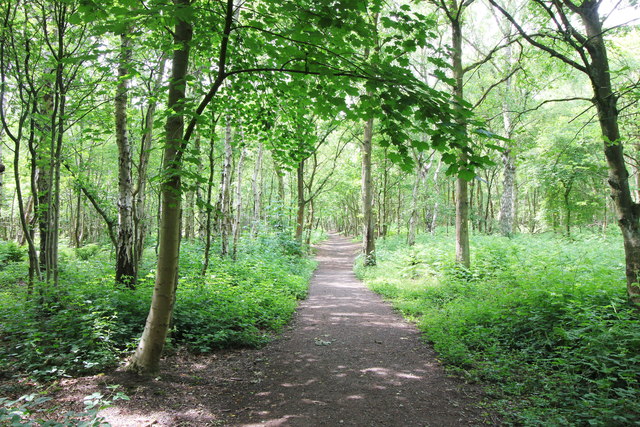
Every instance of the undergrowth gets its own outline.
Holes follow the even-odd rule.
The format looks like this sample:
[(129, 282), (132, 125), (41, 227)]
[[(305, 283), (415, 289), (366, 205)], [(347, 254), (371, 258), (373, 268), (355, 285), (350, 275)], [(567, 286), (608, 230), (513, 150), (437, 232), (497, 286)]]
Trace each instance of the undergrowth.
[[(96, 373), (117, 365), (121, 358), (133, 350), (142, 331), (149, 308), (154, 284), (154, 271), (147, 268), (153, 265), (153, 250), (149, 251), (137, 288), (130, 290), (114, 285), (112, 252), (94, 245), (78, 250), (65, 249), (61, 251), (60, 268), (60, 287), (53, 289), (40, 284), (31, 295), (26, 291), (26, 261), (16, 256), (0, 269), (0, 380), (24, 375), (40, 380), (51, 380), (61, 376)], [(303, 255), (296, 242), (282, 233), (273, 233), (254, 240), (243, 241), (235, 261), (228, 258), (211, 258), (206, 276), (201, 275), (203, 249), (197, 244), (183, 241), (180, 262), (180, 276), (172, 325), (168, 347), (184, 346), (194, 352), (207, 352), (220, 348), (262, 345), (289, 320), (296, 306), (296, 300), (305, 297), (310, 276), (315, 264)], [(0, 394), (14, 395), (21, 390), (0, 390)], [(16, 253), (12, 246), (8, 252)]]
[(504, 415), (506, 422), (518, 425), (578, 425), (607, 426), (640, 425), (640, 315), (626, 300), (622, 244), (619, 238), (585, 235), (570, 241), (549, 235), (526, 235), (510, 239), (494, 236), (476, 236), (472, 242), (472, 269), (464, 270), (454, 265), (453, 238), (446, 236), (422, 236), (414, 247), (407, 247), (400, 236), (378, 242), (378, 266), (371, 268), (356, 267), (357, 272), (373, 290), (392, 300), (396, 308), (419, 325), (449, 368), (473, 380), (488, 384), (488, 392)]

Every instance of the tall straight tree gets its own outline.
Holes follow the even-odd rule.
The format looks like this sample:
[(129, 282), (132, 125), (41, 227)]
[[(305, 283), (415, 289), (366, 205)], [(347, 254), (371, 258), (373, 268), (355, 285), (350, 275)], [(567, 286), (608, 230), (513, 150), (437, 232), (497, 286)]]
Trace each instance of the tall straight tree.
[[(365, 122), (361, 148), (361, 191), (363, 223), (362, 228), (363, 236), (362, 251), (364, 258), (364, 266), (371, 266), (376, 265), (373, 199), (372, 162), (374, 118), (370, 116)], [(373, 50), (375, 54), (379, 53), (380, 49), (377, 30), (379, 13), (374, 11), (372, 18), (374, 31)], [(371, 49), (368, 45), (365, 50), (365, 57), (369, 60)], [(368, 90), (367, 97), (370, 98), (373, 96), (373, 92)]]
[(618, 224), (622, 233), (624, 245), (628, 296), (633, 303), (640, 304), (640, 206), (633, 202), (629, 182), (629, 174), (626, 167), (624, 153), (624, 142), (619, 131), (617, 102), (619, 95), (614, 91), (605, 41), (603, 23), (599, 11), (602, 0), (584, 0), (575, 2), (571, 0), (532, 0), (532, 3), (544, 18), (540, 28), (528, 31), (502, 6), (495, 0), (489, 0), (514, 26), (523, 38), (531, 44), (586, 75), (591, 83), (593, 94), (592, 102), (596, 109), (602, 136), (604, 152), (609, 172), (608, 181), (618, 216)]
[(363, 225), (362, 231), (363, 233), (363, 245), (362, 250), (364, 258), (364, 265), (369, 266), (376, 265), (375, 248), (374, 220), (373, 209), (373, 192), (372, 169), (372, 150), (373, 146), (372, 142), (373, 134), (374, 119), (370, 118), (365, 122), (364, 131), (361, 147), (362, 164), (361, 175), (361, 186)]
[[(463, 40), (462, 29), (462, 16), (466, 8), (473, 0), (466, 1), (458, 0), (435, 0), (435, 4), (445, 15), (449, 23), (451, 34), (451, 61), (453, 77), (452, 90), (453, 94), (458, 100), (456, 104), (461, 111), (464, 98), (463, 81), (465, 70), (462, 64), (462, 44)], [(469, 209), (468, 182), (461, 176), (457, 176), (455, 187), (455, 195), (456, 217), (455, 221), (456, 241), (456, 262), (465, 267), (470, 268), (469, 221)], [(465, 123), (461, 118), (458, 123), (461, 127), (462, 131), (466, 133)], [(468, 159), (463, 151), (460, 155), (463, 163)]]
[[(84, 107), (77, 101), (95, 90), (95, 85), (86, 83), (75, 85), (87, 61), (95, 57), (95, 41), (87, 37), (89, 28), (88, 24), (78, 23), (76, 19), (81, 3), (71, 0), (56, 0), (48, 2), (34, 2), (36, 7), (25, 8), (25, 12), (38, 14), (32, 17), (39, 23), (42, 39), (42, 55), (47, 58), (47, 69), (43, 70), (39, 80), (30, 82), (31, 86), (43, 88), (39, 91), (40, 99), (34, 113), (38, 119), (35, 123), (41, 133), (37, 141), (30, 141), (29, 148), (35, 171), (32, 178), (36, 183), (36, 190), (38, 205), (36, 211), (39, 217), (40, 231), (41, 263), (45, 269), (47, 282), (57, 285), (59, 277), (58, 262), (58, 246), (60, 234), (60, 209), (61, 169), (64, 140), (71, 123), (71, 117)], [(73, 90), (76, 96), (69, 96)], [(83, 90), (84, 96), (78, 92)]]
[[(28, 219), (28, 215), (30, 203), (25, 206), (21, 183), (20, 164), (21, 145), (26, 141), (34, 141), (36, 137), (35, 115), (31, 114), (37, 106), (39, 101), (38, 94), (31, 82), (35, 80), (33, 76), (36, 72), (38, 56), (24, 55), (31, 49), (32, 37), (26, 26), (17, 24), (22, 5), (17, 2), (5, 2), (0, 10), (2, 14), (2, 23), (0, 30), (0, 120), (2, 129), (14, 144), (13, 170), (22, 236), (28, 245), (29, 266), (28, 281), (28, 293), (32, 292), (36, 280), (41, 280), (40, 264), (34, 237), (34, 231), (31, 223)], [(7, 99), (7, 90), (11, 85), (14, 89), (14, 97)], [(17, 116), (14, 124), (9, 117), (11, 113)], [(10, 105), (15, 99), (19, 100), (16, 105)], [(19, 49), (24, 45), (24, 50)], [(33, 201), (33, 195), (29, 200)]]
[(181, 156), (184, 133), (184, 115), (186, 96), (187, 75), (189, 60), (190, 44), (193, 34), (192, 23), (184, 17), (189, 15), (190, 0), (175, 0), (176, 13), (174, 15), (176, 22), (173, 34), (175, 47), (173, 52), (171, 76), (169, 86), (168, 108), (171, 113), (167, 118), (165, 127), (166, 135), (166, 143), (164, 151), (162, 188), (161, 189), (162, 203), (159, 236), (160, 240), (155, 285), (151, 306), (144, 330), (136, 351), (129, 361), (128, 369), (141, 373), (158, 372), (160, 359), (170, 324), (176, 291), (181, 228), (180, 223), (181, 197)]
[(229, 242), (232, 232), (232, 211), (231, 196), (231, 182), (233, 163), (233, 139), (231, 116), (227, 113), (226, 120), (224, 147), (224, 157), (223, 166), (221, 170), (221, 178), (219, 195), (216, 212), (218, 216), (217, 221), (217, 229), (220, 234), (221, 244), (221, 255), (225, 256), (229, 254)]
[(132, 170), (133, 159), (131, 143), (128, 137), (127, 122), (128, 90), (132, 53), (130, 31), (127, 27), (120, 36), (121, 42), (118, 69), (118, 79), (115, 100), (115, 116), (116, 140), (119, 155), (118, 160), (118, 231), (116, 253), (116, 271), (115, 278), (116, 282), (134, 289), (137, 278), (137, 266), (134, 255), (134, 226), (133, 215), (134, 205)]

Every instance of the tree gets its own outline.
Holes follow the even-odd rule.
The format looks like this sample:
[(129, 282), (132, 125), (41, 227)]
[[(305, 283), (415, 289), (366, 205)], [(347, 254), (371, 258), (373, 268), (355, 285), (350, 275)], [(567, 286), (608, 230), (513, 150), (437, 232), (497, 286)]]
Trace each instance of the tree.
[(134, 288), (137, 278), (137, 267), (134, 254), (134, 219), (132, 166), (133, 162), (132, 149), (127, 132), (128, 87), (132, 53), (130, 29), (126, 28), (120, 35), (121, 42), (118, 69), (118, 79), (115, 100), (115, 114), (116, 140), (119, 154), (118, 169), (118, 187), (119, 191), (118, 204), (118, 233), (116, 249), (116, 270), (115, 279), (117, 283), (124, 284), (130, 288)]
[[(195, 109), (190, 111), (191, 118), (185, 128), (184, 124), (189, 55), (194, 25), (214, 19), (218, 11), (193, 8), (189, 0), (176, 0), (170, 15), (175, 21), (172, 75), (169, 87), (168, 115), (162, 175), (162, 201), (156, 281), (151, 308), (139, 346), (129, 363), (129, 369), (143, 373), (158, 371), (160, 357), (168, 329), (175, 295), (180, 239), (181, 174), (187, 145), (205, 109), (214, 99), (224, 81), (230, 77), (252, 74), (291, 76), (322, 76), (324, 85), (308, 90), (311, 98), (334, 92), (328, 103), (319, 103), (317, 107), (321, 110), (332, 104), (348, 110), (345, 99), (348, 95), (355, 96), (359, 91), (350, 83), (354, 79), (367, 82), (369, 91), (380, 87), (381, 106), (374, 113), (383, 112), (382, 131), (398, 151), (397, 160), (410, 165), (407, 146), (408, 136), (399, 124), (407, 122), (407, 116), (423, 126), (425, 122), (451, 122), (457, 111), (451, 107), (447, 96), (417, 81), (407, 69), (392, 63), (369, 65), (363, 63), (343, 40), (356, 37), (369, 37), (372, 33), (371, 25), (361, 19), (361, 11), (367, 7), (357, 3), (340, 10), (341, 16), (335, 17), (335, 6), (323, 2), (304, 5), (269, 2), (256, 4), (256, 9), (246, 9), (247, 17), (237, 14), (233, 0), (226, 1), (222, 30), (219, 34), (215, 78)], [(447, 128), (443, 126), (434, 139), (441, 149), (448, 149)], [(465, 169), (476, 166), (486, 160), (477, 156), (463, 165)], [(406, 13), (396, 20), (409, 29), (413, 22)], [(390, 38), (389, 42), (395, 42), (396, 53), (406, 51), (399, 40)], [(209, 33), (203, 46), (211, 46), (213, 36)], [(236, 35), (233, 53), (229, 48), (232, 34)], [(264, 66), (256, 66), (256, 57), (264, 61)], [(370, 6), (379, 11), (380, 5), (374, 3)], [(387, 25), (396, 25), (396, 21), (389, 19)], [(353, 42), (362, 46), (362, 40), (357, 39)], [(200, 14), (213, 13), (205, 19)], [(195, 38), (195, 45), (204, 40)], [(329, 27), (332, 38), (327, 39)], [(237, 22), (249, 22), (241, 26)]]
[[(528, 31), (503, 7), (495, 0), (489, 0), (514, 26), (522, 37), (534, 46), (586, 75), (592, 86), (593, 97), (592, 101), (597, 112), (609, 174), (608, 180), (618, 216), (618, 224), (622, 233), (625, 251), (625, 259), (628, 296), (632, 302), (640, 305), (640, 210), (632, 198), (629, 183), (629, 174), (626, 167), (624, 155), (624, 144), (619, 130), (617, 101), (618, 97), (613, 88), (604, 35), (605, 30), (598, 10), (602, 0), (584, 0), (577, 2), (570, 0), (533, 0), (532, 4), (543, 19), (543, 25), (536, 30)], [(580, 20), (581, 28), (575, 18)]]
[(160, 358), (170, 323), (175, 296), (180, 239), (181, 178), (180, 174), (181, 148), (183, 144), (185, 103), (190, 44), (193, 33), (193, 26), (183, 15), (190, 6), (190, 0), (176, 0), (176, 21), (174, 33), (174, 42), (176, 46), (173, 55), (169, 94), (168, 107), (172, 113), (167, 119), (165, 129), (167, 136), (166, 146), (164, 152), (162, 192), (162, 211), (159, 237), (160, 241), (155, 288), (150, 310), (144, 330), (137, 349), (129, 362), (128, 369), (143, 373), (158, 371)]

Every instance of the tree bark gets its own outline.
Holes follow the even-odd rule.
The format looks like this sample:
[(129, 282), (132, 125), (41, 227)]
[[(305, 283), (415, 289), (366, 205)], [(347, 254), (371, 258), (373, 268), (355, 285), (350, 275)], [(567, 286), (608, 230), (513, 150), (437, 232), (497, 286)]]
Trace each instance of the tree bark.
[[(515, 185), (516, 169), (514, 155), (512, 148), (512, 142), (507, 142), (502, 156), (503, 168), (503, 182), (500, 206), (499, 218), (500, 232), (503, 236), (511, 237), (513, 234), (515, 215)], [(502, 114), (505, 137), (510, 141), (513, 134), (513, 128), (508, 100), (512, 94), (512, 79), (509, 74), (504, 83), (505, 87), (504, 91), (505, 95), (502, 104)], [(505, 55), (508, 68), (506, 73), (511, 73), (514, 61), (512, 47), (510, 44), (505, 47)], [(506, 30), (498, 23), (502, 30), (503, 36), (507, 39), (511, 39), (511, 25)]]
[(246, 150), (242, 147), (237, 166), (236, 179), (235, 206), (234, 213), (235, 213), (232, 227), (233, 243), (232, 254), (232, 258), (236, 260), (238, 243), (241, 229), (242, 209), (242, 171), (246, 154)]
[[(466, 268), (470, 268), (469, 222), (468, 189), (468, 182), (460, 177), (456, 177), (456, 184), (456, 262)], [(455, 19), (451, 19), (452, 39), (452, 51), (453, 75), (455, 82), (453, 90), (455, 96), (462, 101), (463, 97), (463, 81), (464, 71), (462, 65), (462, 36), (460, 18), (460, 11)], [(463, 152), (460, 156), (462, 162), (466, 161), (466, 156)], [(465, 124), (460, 122), (461, 127)]]
[[(183, 209), (185, 218), (184, 223), (184, 239), (191, 240), (196, 237), (196, 208), (195, 204), (197, 194), (199, 191), (200, 184), (196, 181), (191, 187), (190, 185), (186, 192)], [(194, 154), (197, 159), (197, 164), (195, 164), (196, 170), (200, 171), (200, 150), (201, 146), (200, 141), (200, 136), (196, 135), (194, 143)]]
[(156, 94), (160, 91), (164, 77), (166, 58), (162, 57), (159, 64), (157, 77), (154, 83), (153, 90), (149, 97), (146, 113), (144, 117), (144, 128), (140, 144), (140, 151), (138, 165), (138, 172), (134, 197), (133, 221), (134, 225), (134, 258), (137, 271), (139, 269), (145, 245), (148, 223), (148, 216), (146, 212), (146, 196), (147, 174), (153, 138), (154, 123), (157, 106)]
[(296, 171), (297, 181), (297, 209), (296, 222), (295, 239), (298, 243), (302, 243), (303, 230), (304, 226), (305, 208), (306, 203), (304, 191), (304, 170), (305, 160), (301, 160), (298, 164)]
[(598, 12), (599, 1), (585, 1), (579, 11), (586, 29), (588, 39), (586, 43), (586, 47), (592, 59), (589, 76), (591, 81), (594, 93), (594, 100), (603, 137), (604, 151), (609, 170), (608, 180), (618, 215), (618, 223), (622, 233), (624, 242), (626, 266), (627, 289), (630, 300), (636, 304), (640, 304), (640, 222), (640, 205), (633, 203), (629, 183), (629, 176), (625, 163), (621, 138), (618, 123), (617, 96), (613, 93), (606, 48), (603, 37), (602, 26)]
[(261, 142), (258, 148), (258, 152), (254, 168), (251, 185), (252, 185), (253, 202), (252, 215), (252, 223), (251, 234), (255, 236), (257, 232), (257, 228), (260, 222), (261, 218), (262, 194), (262, 166), (264, 146)]
[(208, 168), (209, 172), (206, 193), (206, 203), (205, 207), (206, 211), (205, 228), (205, 244), (203, 258), (202, 276), (204, 276), (208, 270), (212, 236), (212, 212), (213, 208), (211, 204), (213, 199), (214, 163), (214, 154), (217, 119), (214, 114), (211, 125), (208, 158)]
[(228, 114), (226, 118), (226, 124), (224, 150), (225, 150), (224, 161), (222, 171), (220, 190), (218, 204), (218, 229), (220, 233), (221, 243), (221, 255), (226, 256), (229, 252), (229, 239), (231, 232), (231, 203), (230, 199), (231, 193), (230, 189), (233, 157), (231, 118)]
[[(193, 31), (191, 23), (182, 19), (183, 14), (176, 14), (176, 24), (174, 34), (174, 44), (172, 72), (169, 88), (168, 111), (172, 112), (166, 120), (166, 145), (164, 150), (163, 169), (164, 175), (161, 188), (162, 206), (159, 236), (159, 249), (155, 285), (151, 306), (144, 330), (136, 351), (129, 362), (128, 369), (139, 373), (148, 374), (158, 372), (162, 352), (168, 331), (173, 309), (177, 279), (181, 229), (180, 224), (181, 196), (181, 164), (179, 154), (182, 148), (184, 127), (184, 105), (186, 98), (187, 73), (189, 60), (189, 47)], [(190, 0), (174, 0), (177, 9), (190, 7)]]
[(116, 270), (115, 277), (116, 283), (123, 284), (131, 289), (135, 288), (137, 277), (137, 272), (134, 254), (133, 190), (132, 171), (132, 164), (133, 160), (131, 146), (127, 133), (127, 118), (129, 71), (131, 65), (132, 49), (128, 28), (121, 36), (121, 46), (118, 70), (118, 81), (115, 99), (115, 116), (116, 140), (119, 155), (118, 160), (118, 231), (116, 251)]
[(376, 265), (375, 248), (375, 241), (373, 217), (373, 211), (372, 166), (372, 151), (373, 119), (369, 119), (365, 124), (364, 129), (364, 135), (362, 143), (362, 182), (361, 186), (362, 190), (363, 234), (363, 247), (364, 265), (369, 266)]
[(515, 201), (514, 193), (515, 183), (515, 173), (516, 171), (515, 162), (510, 148), (506, 148), (502, 155), (503, 167), (503, 185), (500, 206), (499, 219), (500, 227), (500, 231), (503, 236), (509, 237), (513, 235), (514, 213)]

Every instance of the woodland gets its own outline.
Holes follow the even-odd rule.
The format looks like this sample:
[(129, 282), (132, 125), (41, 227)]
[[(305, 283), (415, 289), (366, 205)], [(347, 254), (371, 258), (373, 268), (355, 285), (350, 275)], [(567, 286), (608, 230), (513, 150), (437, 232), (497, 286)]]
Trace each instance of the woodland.
[(62, 377), (94, 374), (119, 367), (144, 376), (161, 371), (163, 352), (182, 347), (197, 355), (234, 347), (259, 347), (273, 338), (291, 318), (314, 270), (311, 246), (333, 230), (362, 241), (362, 251), (354, 268), (360, 278), (424, 331), (450, 372), (486, 387), (489, 404), (508, 423), (519, 425), (631, 425), (640, 422), (640, 124), (640, 11), (634, 1), (576, 0), (316, 0), (312, 1), (228, 0), (1, 0), (0, 11), (0, 422), (44, 422), (36, 404), (48, 385)]

